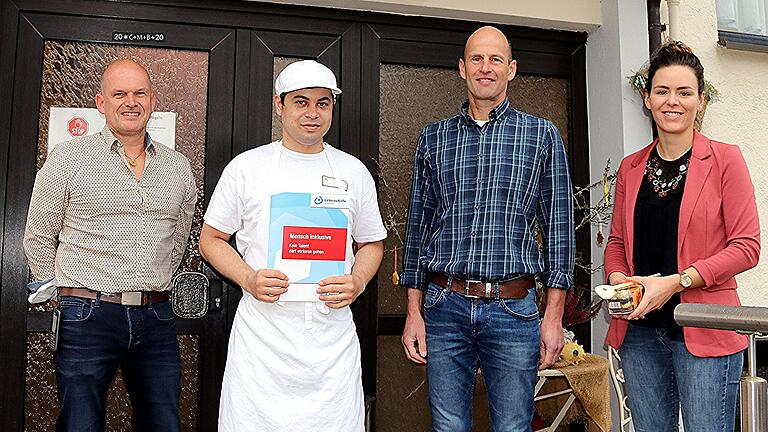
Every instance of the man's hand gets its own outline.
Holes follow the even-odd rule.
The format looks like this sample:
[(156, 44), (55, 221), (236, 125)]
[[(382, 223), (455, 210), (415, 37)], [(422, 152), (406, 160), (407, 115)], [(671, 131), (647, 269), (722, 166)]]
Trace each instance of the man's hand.
[(249, 293), (255, 298), (260, 301), (268, 303), (273, 303), (279, 300), (280, 296), (287, 291), (289, 283), (287, 276), (278, 270), (272, 269), (261, 269), (256, 271), (252, 271), (246, 278), (242, 286), (245, 291)]
[(427, 350), (425, 324), (421, 313), (409, 313), (407, 316), (401, 341), (405, 350), (406, 356), (408, 359), (418, 364), (426, 364)]
[(324, 302), (329, 308), (339, 309), (349, 305), (364, 291), (366, 284), (361, 278), (353, 274), (346, 274), (348, 275), (328, 277), (319, 282), (317, 291), (320, 300)]
[(407, 358), (412, 361), (418, 364), (426, 364), (427, 350), (425, 323), (421, 311), (421, 307), (423, 291), (413, 288), (407, 288), (407, 314), (403, 334), (401, 339), (405, 352)]
[(272, 269), (265, 269), (255, 270), (247, 264), (228, 242), (232, 235), (218, 230), (204, 223), (201, 231), (199, 244), (202, 257), (226, 278), (234, 282), (255, 298), (263, 302), (272, 303), (276, 302), (282, 294), (286, 292), (289, 284), (288, 277), (280, 271)]
[(539, 370), (543, 370), (549, 368), (558, 360), (563, 348), (564, 344), (562, 324), (559, 320), (547, 320), (545, 315), (545, 318), (541, 323), (541, 332), (540, 355)]
[(319, 296), (319, 300), (324, 302), (329, 308), (339, 309), (349, 305), (364, 291), (367, 284), (374, 276), (381, 262), (384, 248), (382, 240), (368, 243), (356, 243), (355, 263), (350, 274), (325, 278), (319, 282), (317, 292)]
[(547, 293), (547, 303), (545, 313), (540, 328), (541, 336), (539, 370), (547, 369), (553, 365), (558, 360), (564, 345), (562, 323), (562, 318), (564, 309), (564, 305), (567, 292), (565, 290), (553, 288), (548, 288)]

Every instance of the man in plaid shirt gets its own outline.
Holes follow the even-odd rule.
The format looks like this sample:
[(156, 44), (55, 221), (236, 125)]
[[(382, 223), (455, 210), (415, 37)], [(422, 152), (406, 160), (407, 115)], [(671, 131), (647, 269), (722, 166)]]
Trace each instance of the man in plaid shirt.
[[(561, 324), (566, 290), (572, 286), (575, 248), (571, 184), (565, 151), (559, 132), (552, 122), (514, 110), (507, 98), (507, 87), (517, 71), (509, 42), (500, 30), (485, 26), (470, 35), (459, 63), (460, 76), (467, 82), (468, 97), (459, 114), (424, 127), (416, 149), (412, 193), (408, 217), (403, 272), (400, 285), (407, 288), (408, 308), (402, 342), (409, 360), (427, 365), (433, 431), (471, 431), (472, 401), (478, 367), (482, 370), (489, 400), (493, 431), (529, 431), (534, 408), (534, 388), (538, 369), (553, 365), (564, 345)], [(547, 286), (547, 308), (540, 321), (534, 289), (534, 274)], [(533, 232), (537, 222), (543, 236), (543, 251), (539, 250)]]

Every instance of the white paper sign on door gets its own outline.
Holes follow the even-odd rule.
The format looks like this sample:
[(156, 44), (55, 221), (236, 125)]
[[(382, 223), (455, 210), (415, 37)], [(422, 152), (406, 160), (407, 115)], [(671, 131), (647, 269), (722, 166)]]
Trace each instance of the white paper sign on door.
[[(96, 108), (79, 108), (51, 107), (49, 119), (48, 148), (48, 154), (59, 143), (83, 136), (89, 135), (100, 132), (106, 123), (104, 117)], [(175, 133), (177, 112), (153, 112), (146, 128), (152, 139), (170, 148), (175, 150)]]

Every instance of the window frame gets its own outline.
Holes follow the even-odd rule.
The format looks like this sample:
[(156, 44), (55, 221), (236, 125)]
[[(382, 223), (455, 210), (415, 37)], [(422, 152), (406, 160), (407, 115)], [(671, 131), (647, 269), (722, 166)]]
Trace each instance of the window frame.
[[(720, 15), (717, 16), (718, 36), (718, 44), (726, 48), (732, 49), (763, 52), (768, 52), (768, 0), (758, 0), (763, 2), (762, 13), (762, 29), (763, 33), (754, 33), (736, 30), (732, 27), (722, 28), (720, 22)], [(736, 8), (736, 23), (738, 24), (741, 13), (742, 0), (715, 0), (718, 6), (724, 1), (731, 2)]]

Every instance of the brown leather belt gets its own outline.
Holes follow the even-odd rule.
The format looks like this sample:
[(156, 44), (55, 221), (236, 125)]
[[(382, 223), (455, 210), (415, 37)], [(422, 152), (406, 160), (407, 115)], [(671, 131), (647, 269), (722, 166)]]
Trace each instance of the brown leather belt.
[(444, 288), (449, 288), (453, 291), (468, 297), (479, 298), (496, 298), (496, 286), (498, 283), (498, 298), (507, 299), (520, 299), (526, 297), (530, 288), (534, 286), (534, 282), (533, 277), (529, 276), (512, 280), (496, 282), (487, 282), (463, 280), (455, 278), (451, 278), (450, 288), (448, 286), (449, 276), (442, 274), (434, 274), (431, 278), (432, 282)]
[[(116, 293), (101, 293), (100, 300), (106, 302), (118, 304), (125, 306), (145, 306), (149, 304), (154, 304), (169, 300), (169, 292), (136, 291), (138, 292)], [(69, 296), (90, 299), (96, 299), (99, 293), (85, 288), (63, 287), (59, 287), (59, 296)]]

